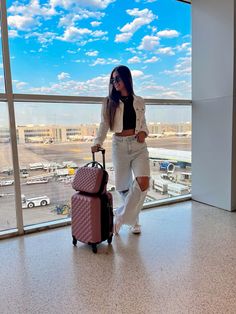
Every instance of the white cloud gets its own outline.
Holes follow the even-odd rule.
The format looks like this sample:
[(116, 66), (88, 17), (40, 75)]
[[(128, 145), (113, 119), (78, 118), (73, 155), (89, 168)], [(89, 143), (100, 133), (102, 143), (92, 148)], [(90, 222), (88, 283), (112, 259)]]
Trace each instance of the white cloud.
[(28, 85), (26, 82), (18, 82), (15, 84), (17, 89), (20, 90), (24, 89), (24, 87)]
[(101, 58), (97, 58), (90, 66), (102, 65), (113, 64), (120, 64), (120, 60), (116, 59), (108, 58), (107, 59)]
[(164, 48), (160, 48), (156, 51), (160, 54), (173, 55), (175, 55), (175, 53), (172, 47), (162, 47)]
[(78, 52), (73, 50), (72, 50), (68, 50), (66, 51), (70, 54), (76, 54)]
[(91, 56), (97, 56), (99, 52), (96, 50), (92, 51), (89, 51), (85, 53), (86, 55)]
[(162, 73), (164, 73), (168, 75), (182, 76), (183, 75), (190, 75), (191, 73), (191, 57), (183, 57), (185, 58), (180, 58), (179, 57), (178, 62), (175, 66), (173, 70), (166, 70)]
[(176, 50), (179, 52), (186, 51), (190, 48), (191, 48), (191, 44), (188, 42), (186, 42), (180, 45), (176, 46)]
[(175, 89), (176, 90), (184, 94), (186, 94), (186, 92), (190, 93), (191, 89), (191, 83), (190, 78), (188, 81), (184, 80), (180, 81), (177, 81), (171, 84)]
[(26, 35), (25, 36), (26, 40), (27, 39), (31, 37), (37, 37), (37, 38), (39, 42), (40, 43), (41, 43), (43, 47), (45, 47), (50, 43), (56, 38), (56, 34), (51, 32), (40, 33), (38, 32), (34, 32), (30, 33)]
[(9, 30), (8, 34), (10, 38), (20, 37), (19, 36), (19, 35), (17, 31), (18, 30)]
[(62, 37), (58, 37), (58, 39), (65, 41), (73, 42), (74, 41), (80, 40), (82, 37), (83, 39), (83, 35), (91, 34), (93, 32), (87, 28), (77, 28), (73, 26), (71, 26), (66, 29)]
[(117, 34), (115, 38), (115, 42), (127, 42), (133, 35), (136, 31), (144, 25), (148, 25), (155, 19), (157, 19), (157, 16), (153, 14), (151, 10), (146, 9), (140, 10), (138, 8), (134, 8), (134, 9), (125, 11), (131, 16), (137, 17), (130, 23), (128, 23), (123, 26), (120, 30), (121, 34)]
[(15, 28), (19, 30), (29, 30), (36, 27), (40, 25), (39, 21), (36, 19), (32, 17), (28, 16), (14, 15), (16, 16), (9, 16), (8, 19), (8, 23), (10, 27)]
[(78, 59), (73, 62), (80, 63), (85, 63), (89, 60), (80, 59)]
[(61, 72), (61, 73), (57, 75), (58, 80), (62, 80), (69, 79), (70, 78), (70, 74), (65, 72)]
[(134, 63), (140, 63), (141, 61), (141, 59), (137, 56), (135, 56), (127, 60), (127, 63), (131, 64)]
[(144, 61), (144, 63), (153, 63), (158, 61), (160, 59), (155, 56), (153, 56), (153, 57)]
[(150, 26), (149, 24), (148, 29), (151, 29), (152, 33), (152, 35), (157, 32), (157, 27), (155, 26)]
[(96, 77), (95, 77), (86, 81), (72, 80), (61, 81), (57, 83), (52, 84), (48, 86), (34, 87), (29, 89), (29, 91), (34, 93), (53, 94), (67, 94), (68, 96), (68, 93), (74, 95), (90, 95), (95, 94), (98, 96), (104, 96), (104, 90), (107, 90), (109, 79), (109, 75), (101, 75)]
[(167, 91), (160, 94), (161, 98), (168, 99), (180, 99), (182, 95), (181, 94), (180, 92), (173, 90), (169, 90), (171, 91)]
[(13, 5), (9, 7), (8, 12), (14, 15), (21, 15), (26, 17), (29, 16), (33, 17), (36, 16), (41, 16), (48, 17), (53, 16), (58, 13), (49, 5), (47, 4), (40, 6), (39, 0), (31, 0), (28, 5), (26, 4), (21, 5), (19, 1), (15, 1)]
[(177, 81), (172, 83), (171, 86), (173, 86), (180, 89), (190, 89), (191, 86), (190, 81), (182, 80), (181, 81)]
[(131, 16), (137, 17), (130, 23), (128, 23), (121, 28), (120, 31), (123, 32), (133, 32), (133, 33), (143, 25), (149, 24), (155, 19), (155, 15), (153, 14), (151, 10), (146, 9), (140, 10), (136, 8), (130, 10), (125, 11)]
[(140, 50), (146, 50), (150, 51), (155, 49), (159, 44), (159, 37), (155, 36), (151, 36), (147, 35), (142, 38), (142, 41), (139, 47), (137, 48)]
[(108, 37), (104, 36), (102, 37), (96, 38), (98, 37), (91, 38), (84, 40), (79, 41), (78, 44), (81, 46), (83, 46), (87, 44), (88, 43), (94, 42), (97, 41), (102, 41), (100, 40), (107, 41), (108, 39)]
[[(104, 37), (107, 33), (99, 30), (93, 31), (87, 28), (77, 28), (73, 26), (69, 26), (64, 32), (63, 36), (59, 36), (56, 38), (63, 41), (74, 42), (79, 41), (80, 45), (84, 45), (88, 42), (95, 41), (91, 38), (87, 40), (86, 39), (87, 36), (105, 40), (108, 39)], [(104, 38), (99, 38), (102, 37)]]
[[(142, 2), (146, 3), (152, 3), (158, 1), (156, 0), (145, 0)], [(141, 0), (135, 0), (136, 3), (139, 3), (143, 1)]]
[[(59, 26), (63, 26), (67, 27), (71, 26), (75, 26), (75, 23), (80, 20), (86, 19), (93, 18), (99, 19), (105, 16), (105, 13), (97, 11), (90, 11), (85, 9), (79, 8), (75, 10), (77, 11), (76, 12), (70, 13), (60, 18), (59, 22)], [(92, 23), (98, 23), (100, 24), (102, 22), (92, 22), (90, 23), (93, 27)]]
[(92, 38), (93, 37), (101, 37), (107, 34), (109, 32), (105, 31), (97, 30), (91, 33)]
[(186, 54), (187, 56), (191, 56), (192, 54), (192, 49), (193, 48), (189, 47), (187, 53)]
[(40, 6), (39, 1), (40, 0), (31, 0), (29, 4), (20, 5), (20, 3), (16, 1), (15, 1), (13, 5), (9, 7), (8, 12), (9, 13), (8, 20), (9, 26), (12, 28), (23, 31), (31, 31), (32, 29), (41, 25), (41, 19), (47, 19), (57, 14), (54, 9), (47, 5), (44, 5)]
[(121, 34), (117, 34), (115, 38), (115, 42), (125, 42), (129, 41), (129, 40), (133, 35), (133, 33), (123, 33)]
[(146, 85), (145, 83), (144, 87), (145, 85), (145, 89), (155, 91), (166, 91), (166, 88), (163, 86), (161, 86), (153, 84), (148, 84)]
[(97, 21), (93, 21), (90, 23), (92, 27), (96, 27), (100, 25), (102, 23)]
[(144, 74), (142, 71), (138, 70), (131, 70), (132, 77), (135, 78), (139, 78), (143, 76)]
[(160, 31), (156, 34), (160, 37), (164, 37), (169, 38), (177, 37), (179, 36), (179, 32), (178, 32), (175, 30), (162, 30), (164, 31)]
[(66, 9), (68, 9), (74, 6), (85, 7), (93, 7), (101, 9), (103, 9), (107, 8), (109, 4), (115, 1), (116, 0), (50, 0), (50, 4), (53, 8), (56, 7), (62, 7)]
[(161, 85), (157, 85), (154, 83), (145, 83), (142, 87), (143, 92), (144, 90), (144, 94), (147, 94), (148, 91), (149, 96), (147, 97), (152, 97), (162, 99), (178, 99), (182, 97), (182, 95), (179, 91), (173, 90), (167, 87)]
[(192, 51), (191, 44), (188, 42), (186, 42), (182, 44), (175, 47), (176, 51), (179, 52), (185, 52), (186, 54), (186, 56), (190, 57), (192, 53)]
[(130, 52), (134, 54), (136, 54), (136, 49), (129, 47), (131, 48), (126, 48), (125, 50)]
[[(47, 86), (36, 87), (28, 88), (29, 92), (37, 93), (50, 94), (64, 94), (79, 95), (83, 96), (96, 94), (98, 96), (104, 96), (104, 91), (106, 91), (108, 86), (109, 79), (110, 73), (106, 74), (102, 74), (98, 76), (92, 78), (85, 81), (73, 80), (61, 80), (57, 83), (48, 84)], [(134, 84), (137, 79), (139, 81), (136, 89), (138, 93), (143, 95), (158, 98), (175, 98), (177, 99), (182, 97), (181, 90), (173, 90), (164, 86), (157, 85), (153, 82), (148, 82), (148, 75), (145, 76), (143, 72), (139, 70), (131, 70), (132, 75), (134, 79)], [(19, 84), (19, 88), (24, 88), (26, 83), (24, 82), (15, 81), (14, 84)]]

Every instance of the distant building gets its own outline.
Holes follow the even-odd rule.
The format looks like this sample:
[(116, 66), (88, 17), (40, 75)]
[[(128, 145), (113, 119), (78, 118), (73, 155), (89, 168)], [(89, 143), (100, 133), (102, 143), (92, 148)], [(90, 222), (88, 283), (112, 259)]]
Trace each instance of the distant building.
[(0, 128), (0, 143), (9, 143), (10, 141), (10, 132), (9, 128)]
[(90, 125), (68, 126), (51, 125), (53, 126), (47, 125), (48, 126), (36, 125), (18, 126), (17, 128), (18, 138), (18, 142), (22, 144), (23, 143), (45, 143), (60, 142), (77, 141), (85, 139), (88, 136), (92, 136), (94, 137), (96, 133), (98, 128), (98, 124), (92, 124)]
[[(92, 141), (98, 130), (100, 124), (81, 124), (77, 126), (44, 125), (35, 125), (17, 126), (17, 135), (18, 143), (22, 144), (27, 143), (44, 143), (46, 144), (56, 142), (84, 141)], [(176, 135), (183, 136), (181, 135), (191, 134), (191, 122), (186, 122), (173, 124), (163, 123), (157, 122), (159, 123), (150, 122), (148, 126), (150, 134), (161, 135)], [(0, 128), (0, 143), (5, 143), (10, 142), (10, 132), (8, 128)], [(108, 138), (111, 138), (111, 133), (108, 133)]]

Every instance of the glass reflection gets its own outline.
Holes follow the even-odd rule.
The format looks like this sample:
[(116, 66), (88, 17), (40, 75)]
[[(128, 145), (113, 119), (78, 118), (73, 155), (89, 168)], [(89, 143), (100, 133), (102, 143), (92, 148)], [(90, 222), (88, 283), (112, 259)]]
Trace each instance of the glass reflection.
[[(18, 138), (18, 146), (21, 174), (22, 196), (22, 206), (24, 210), (24, 220), (26, 225), (69, 217), (70, 213), (70, 198), (74, 192), (71, 185), (76, 169), (92, 160), (90, 149), (97, 131), (101, 108), (99, 104), (77, 104), (79, 105), (27, 103), (29, 104), (15, 104)], [(150, 188), (145, 202), (189, 194), (191, 189), (191, 108), (186, 106), (164, 106), (160, 108), (156, 106), (147, 106), (147, 121), (150, 133), (146, 140), (149, 149), (151, 172)], [(111, 140), (112, 134), (108, 133), (104, 146), (106, 150), (106, 167), (109, 174), (108, 190), (112, 191), (114, 200), (114, 207), (120, 206), (121, 199), (115, 189), (114, 183), (115, 179), (111, 156)], [(101, 162), (101, 156), (97, 154), (98, 161)], [(165, 109), (165, 115), (160, 114)]]

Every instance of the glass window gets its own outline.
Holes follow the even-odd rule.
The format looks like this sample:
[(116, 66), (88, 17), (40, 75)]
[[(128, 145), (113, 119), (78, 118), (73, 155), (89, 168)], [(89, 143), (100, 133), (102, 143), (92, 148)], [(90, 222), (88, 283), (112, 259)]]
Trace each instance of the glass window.
[[(15, 103), (17, 127), (19, 159), (21, 174), (22, 202), (25, 226), (47, 221), (70, 217), (70, 199), (74, 192), (71, 185), (76, 169), (92, 160), (90, 149), (99, 125), (101, 104), (69, 104)], [(147, 121), (150, 132), (147, 142), (150, 156), (151, 175), (150, 188), (145, 202), (191, 193), (191, 108), (187, 106), (147, 106)], [(109, 133), (103, 147), (106, 149), (106, 167), (109, 174), (108, 190), (112, 192), (114, 200), (114, 207), (120, 206), (121, 199), (115, 189), (115, 183), (114, 172), (111, 155), (111, 133)], [(101, 163), (101, 154), (96, 154), (97, 160)]]
[(11, 56), (11, 64), (14, 92), (19, 93), (52, 94), (77, 95), (84, 96), (88, 95), (103, 96), (107, 95), (107, 81), (112, 68), (120, 63), (130, 66), (133, 74), (136, 93), (144, 97), (157, 98), (191, 98), (190, 86), (191, 78), (191, 47), (190, 24), (190, 6), (171, 0), (135, 1), (131, 0), (83, 1), (79, 0), (63, 1), (40, 1), (18, 0), (16, 1), (8, 1), (8, 18)]
[(10, 140), (10, 135), (8, 114), (7, 105), (4, 103), (0, 103), (0, 108), (1, 112), (0, 119), (0, 231), (16, 228), (15, 198), (14, 185), (13, 169), (12, 158), (12, 154)]
[(148, 146), (150, 162), (151, 172), (150, 188), (148, 194), (147, 201), (157, 200), (167, 198), (184, 195), (191, 193), (191, 133), (192, 129), (191, 116), (191, 106), (147, 106), (147, 116), (149, 131), (150, 133), (146, 141)]
[[(70, 201), (72, 194), (76, 192), (72, 189), (71, 185), (76, 169), (92, 160), (91, 147), (93, 143), (93, 139), (98, 127), (98, 123), (100, 116), (101, 104), (87, 104), (85, 105), (67, 104), (19, 103), (15, 104), (20, 169), (22, 196), (22, 204), (24, 221), (24, 225), (30, 225), (64, 218), (70, 216)], [(111, 160), (111, 135), (109, 134), (105, 146), (107, 150), (106, 159), (106, 165), (110, 175), (110, 181), (107, 189), (114, 190), (114, 175)], [(113, 190), (114, 195), (114, 203), (118, 205), (119, 199)], [(102, 158), (99, 153), (96, 157), (100, 163)]]

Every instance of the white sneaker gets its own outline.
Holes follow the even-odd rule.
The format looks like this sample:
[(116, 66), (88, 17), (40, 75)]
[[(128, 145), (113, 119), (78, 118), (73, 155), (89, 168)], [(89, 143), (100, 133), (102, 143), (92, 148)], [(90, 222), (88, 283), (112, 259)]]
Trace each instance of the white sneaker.
[(134, 234), (140, 234), (141, 232), (141, 225), (137, 224), (133, 225), (135, 226), (131, 226), (131, 232)]

